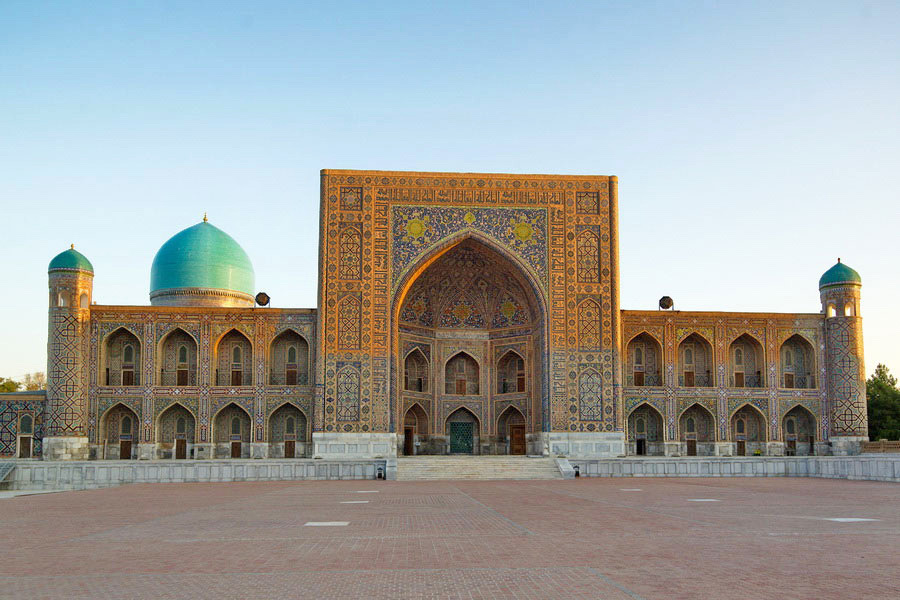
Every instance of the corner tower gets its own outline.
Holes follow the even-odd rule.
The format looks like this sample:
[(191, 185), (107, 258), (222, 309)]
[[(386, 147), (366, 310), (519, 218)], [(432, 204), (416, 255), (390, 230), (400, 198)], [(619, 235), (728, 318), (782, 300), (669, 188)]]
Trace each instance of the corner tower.
[(94, 270), (89, 260), (72, 247), (53, 258), (48, 267), (49, 295), (46, 434), (43, 453), (46, 460), (85, 460), (89, 458), (89, 446), (87, 432), (88, 383), (87, 370), (88, 355), (86, 334), (89, 324)]
[(860, 308), (861, 277), (855, 270), (844, 264), (838, 259), (837, 263), (822, 275), (818, 283), (825, 321), (825, 350), (827, 391), (831, 418), (831, 437), (833, 453), (839, 455), (859, 453), (860, 442), (868, 441), (867, 412), (862, 323)]

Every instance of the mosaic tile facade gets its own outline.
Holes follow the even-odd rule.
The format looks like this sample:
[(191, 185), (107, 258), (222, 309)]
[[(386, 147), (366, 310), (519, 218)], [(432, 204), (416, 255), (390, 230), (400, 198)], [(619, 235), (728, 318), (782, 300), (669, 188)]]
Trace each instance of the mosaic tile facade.
[[(18, 420), (22, 410), (35, 410), (34, 453), (40, 455), (48, 446), (43, 439), (83, 439), (95, 458), (115, 436), (123, 414), (135, 417), (133, 441), (141, 458), (151, 458), (181, 434), (197, 447), (199, 457), (210, 457), (225, 440), (219, 415), (242, 413), (241, 442), (284, 444), (286, 415), (296, 419), (298, 448), (311, 452), (316, 435), (405, 436), (405, 423), (437, 453), (451, 418), (475, 419), (476, 453), (507, 453), (511, 424), (525, 427), (530, 452), (548, 452), (548, 435), (600, 435), (633, 443), (635, 418), (644, 418), (653, 452), (684, 453), (686, 414), (694, 417), (692, 436), (708, 445), (704, 451), (719, 453), (736, 440), (735, 415), (745, 415), (749, 434), (775, 454), (787, 439), (787, 422), (796, 436), (814, 436), (814, 445), (866, 435), (865, 384), (858, 284), (833, 285), (821, 291), (822, 312), (793, 314), (620, 310), (619, 302), (617, 181), (616, 177), (430, 173), (323, 170), (318, 309), (175, 306), (121, 306), (92, 304), (93, 273), (61, 269), (49, 273), (48, 386), (44, 402), (0, 396), (0, 455), (15, 455)], [(174, 431), (179, 418), (185, 419), (184, 434)], [(67, 450), (49, 458), (75, 458)]]

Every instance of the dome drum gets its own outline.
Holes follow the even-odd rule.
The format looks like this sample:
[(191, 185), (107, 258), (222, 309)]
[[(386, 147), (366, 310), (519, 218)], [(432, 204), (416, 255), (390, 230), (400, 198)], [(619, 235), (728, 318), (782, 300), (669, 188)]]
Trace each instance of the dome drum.
[(150, 295), (151, 306), (206, 307), (253, 307), (255, 303), (252, 295), (236, 291), (207, 288), (171, 288), (152, 291)]

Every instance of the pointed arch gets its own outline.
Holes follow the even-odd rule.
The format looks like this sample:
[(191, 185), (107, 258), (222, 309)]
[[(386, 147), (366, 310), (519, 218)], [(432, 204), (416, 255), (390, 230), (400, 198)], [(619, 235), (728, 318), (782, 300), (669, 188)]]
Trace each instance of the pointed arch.
[(462, 453), (467, 454), (472, 454), (477, 452), (481, 426), (480, 421), (476, 415), (464, 405), (454, 410), (445, 420), (444, 424), (445, 434), (449, 436), (450, 454)]
[[(226, 444), (233, 441), (249, 444), (251, 440), (252, 424), (252, 418), (248, 411), (238, 404), (234, 402), (230, 402), (218, 410), (212, 420), (213, 424), (213, 440), (218, 444)], [(234, 423), (234, 419), (238, 419), (240, 426), (239, 432), (235, 432)]]
[(526, 377), (527, 371), (525, 359), (520, 352), (511, 348), (506, 351), (497, 362), (496, 372), (497, 374), (497, 394), (512, 393), (520, 393), (526, 391)]
[(740, 388), (744, 387), (757, 388), (765, 387), (765, 362), (763, 346), (756, 337), (747, 333), (743, 333), (735, 337), (728, 346), (728, 386)]
[(661, 369), (663, 358), (662, 347), (656, 338), (644, 330), (630, 338), (626, 346), (626, 355), (623, 363), (625, 370), (625, 384), (638, 387), (662, 386)]
[(715, 387), (715, 369), (713, 347), (706, 337), (696, 332), (692, 333), (682, 339), (677, 348), (677, 375), (679, 385), (685, 387)]
[(249, 337), (242, 331), (236, 327), (232, 327), (220, 336), (214, 346), (215, 368), (213, 375), (213, 385), (222, 386), (248, 386), (253, 384), (253, 346)]
[(480, 395), (480, 366), (477, 360), (465, 351), (459, 351), (450, 357), (445, 363), (444, 371), (445, 393), (455, 395)]
[[(197, 420), (195, 413), (183, 404), (177, 401), (170, 404), (160, 412), (156, 419), (155, 436), (158, 449), (162, 452), (174, 450), (178, 440), (184, 440), (183, 444), (190, 445), (196, 443)], [(187, 458), (189, 450), (186, 445), (184, 457)], [(180, 457), (173, 455), (173, 459)]]
[(795, 403), (785, 412), (782, 418), (782, 436), (786, 446), (787, 455), (811, 455), (815, 453), (815, 444), (820, 437), (818, 433), (819, 429), (819, 422), (815, 414), (807, 407), (799, 403)]
[(745, 402), (736, 408), (732, 413), (730, 419), (730, 428), (732, 440), (737, 441), (754, 442), (765, 443), (768, 438), (766, 425), (767, 421), (765, 414), (756, 406), (749, 402)]
[[(139, 438), (140, 424), (140, 418), (138, 414), (133, 408), (122, 402), (118, 402), (109, 407), (100, 417), (100, 439), (103, 445), (105, 458), (133, 458)], [(122, 452), (126, 453), (123, 457)]]
[(429, 433), (429, 419), (425, 410), (419, 402), (413, 402), (405, 412), (403, 422), (405, 428), (413, 427), (415, 434), (426, 435)]
[(783, 341), (779, 348), (779, 362), (781, 375), (779, 385), (787, 389), (812, 389), (816, 387), (816, 355), (814, 345), (804, 336), (799, 333), (795, 333)]
[(647, 402), (641, 402), (630, 411), (627, 417), (627, 424), (628, 452), (639, 455), (661, 454), (659, 443), (664, 441), (663, 415), (656, 407)]
[(162, 337), (158, 343), (159, 368), (157, 374), (157, 384), (167, 386), (197, 386), (199, 381), (198, 341), (191, 333), (180, 327), (175, 327)]
[(518, 407), (513, 405), (509, 405), (503, 410), (497, 418), (497, 430), (498, 434), (508, 437), (509, 434), (508, 429), (509, 425), (520, 424), (526, 424), (527, 422), (526, 417)]
[(269, 345), (269, 385), (308, 385), (310, 381), (309, 377), (310, 369), (310, 345), (304, 336), (293, 328), (286, 328), (273, 338)]
[(404, 360), (404, 387), (405, 391), (424, 392), (430, 391), (430, 363), (420, 348), (414, 346), (407, 354)]
[(100, 367), (101, 371), (98, 378), (99, 385), (114, 386), (138, 386), (141, 382), (141, 371), (143, 352), (143, 347), (139, 337), (131, 328), (124, 326), (119, 326), (105, 336), (100, 346)]
[[(701, 442), (711, 442), (715, 441), (715, 416), (709, 409), (696, 401), (679, 413), (679, 436), (682, 442), (691, 439)], [(693, 418), (693, 424), (690, 422)]]
[[(270, 457), (285, 457), (285, 447), (290, 446), (294, 447), (297, 443), (306, 445), (310, 434), (307, 416), (303, 410), (290, 401), (284, 401), (267, 416), (266, 425), (266, 437), (269, 444)], [(288, 455), (292, 454), (289, 450)]]

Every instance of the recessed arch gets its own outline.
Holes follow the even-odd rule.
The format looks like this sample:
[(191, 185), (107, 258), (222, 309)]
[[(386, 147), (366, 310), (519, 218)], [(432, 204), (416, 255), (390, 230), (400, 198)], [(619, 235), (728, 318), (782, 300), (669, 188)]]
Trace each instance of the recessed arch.
[(140, 419), (138, 414), (133, 408), (122, 402), (118, 402), (110, 406), (100, 417), (100, 437), (103, 447), (103, 458), (136, 459), (137, 444), (139, 440), (140, 426)]
[(663, 357), (662, 347), (656, 338), (645, 331), (643, 331), (631, 337), (626, 346), (626, 356), (623, 362), (625, 370), (625, 385), (640, 387), (662, 386), (661, 368)]
[(647, 402), (641, 402), (629, 412), (627, 418), (628, 452), (637, 455), (660, 455), (665, 453), (662, 444), (664, 440), (663, 415), (656, 407)]
[(184, 459), (190, 457), (193, 445), (196, 441), (197, 423), (196, 414), (182, 403), (176, 401), (170, 404), (158, 414), (156, 421), (156, 436), (157, 450), (160, 458)]
[(404, 428), (412, 427), (415, 434), (422, 435), (427, 435), (429, 432), (429, 426), (427, 413), (419, 402), (413, 402), (405, 412), (404, 423)]
[(194, 335), (179, 326), (164, 334), (158, 343), (157, 350), (159, 366), (157, 372), (157, 385), (170, 386), (195, 386), (199, 384), (198, 342)]
[(248, 386), (253, 384), (253, 346), (248, 336), (239, 329), (232, 327), (219, 337), (214, 347), (214, 369), (212, 375), (213, 385), (220, 386)]
[(309, 437), (308, 419), (304, 411), (291, 402), (284, 402), (268, 415), (266, 425), (267, 439), (269, 446), (269, 456), (277, 458), (293, 458), (305, 455), (307, 442)]
[(473, 454), (478, 453), (481, 426), (479, 418), (472, 411), (465, 407), (459, 407), (446, 418), (444, 425), (445, 431), (449, 439), (449, 453), (454, 454)]
[(497, 374), (497, 394), (514, 393), (522, 393), (526, 391), (526, 378), (527, 374), (525, 357), (519, 352), (514, 349), (508, 349), (497, 362), (496, 372)]
[(477, 360), (470, 354), (464, 351), (459, 351), (449, 358), (445, 363), (444, 371), (445, 393), (453, 395), (480, 395), (480, 366)]
[(804, 405), (796, 403), (784, 413), (782, 420), (782, 434), (785, 444), (785, 450), (788, 455), (814, 455), (818, 429), (818, 420), (815, 414)]
[(308, 385), (310, 381), (310, 345), (304, 336), (292, 328), (287, 328), (274, 337), (269, 345), (269, 385)]
[(779, 348), (780, 382), (780, 387), (791, 389), (812, 389), (816, 387), (816, 356), (813, 344), (804, 336), (798, 333), (794, 333), (783, 342)]
[(98, 379), (100, 385), (115, 386), (137, 386), (141, 384), (142, 346), (139, 336), (131, 329), (121, 325), (107, 334), (100, 345), (100, 371)]
[(248, 411), (235, 402), (230, 402), (218, 410), (212, 420), (213, 424), (212, 438), (216, 446), (215, 455), (219, 458), (244, 458), (249, 457), (249, 446), (252, 434), (252, 419)]
[(416, 392), (428, 392), (430, 389), (430, 364), (427, 358), (420, 348), (415, 347), (407, 353), (403, 362), (404, 368), (404, 373), (403, 377), (404, 385), (404, 390)]
[[(682, 411), (679, 416), (679, 440), (686, 445), (686, 451), (687, 455), (698, 454), (713, 454), (713, 449), (710, 444), (716, 440), (715, 423), (715, 416), (708, 408), (699, 403), (693, 403)], [(690, 450), (693, 444), (695, 451)]]
[(679, 385), (683, 387), (713, 387), (715, 384), (713, 347), (706, 337), (694, 332), (682, 339), (677, 348), (677, 376)]
[(743, 333), (732, 340), (728, 347), (728, 386), (740, 388), (746, 387), (755, 388), (765, 387), (765, 363), (763, 346), (756, 337)]
[(733, 411), (730, 420), (730, 432), (732, 441), (735, 442), (735, 454), (740, 455), (747, 455), (751, 453), (765, 453), (765, 444), (768, 439), (766, 421), (766, 417), (759, 408), (751, 403), (744, 403)]

